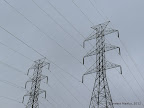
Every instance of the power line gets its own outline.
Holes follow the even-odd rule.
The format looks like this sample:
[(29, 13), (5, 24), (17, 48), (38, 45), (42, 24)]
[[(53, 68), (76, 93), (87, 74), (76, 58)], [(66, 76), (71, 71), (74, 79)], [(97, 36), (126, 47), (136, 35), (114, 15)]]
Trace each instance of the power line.
[[(69, 80), (69, 78), (65, 77), (61, 74), (68, 82)], [(81, 97), (86, 100), (88, 100), (82, 95)], [(80, 95), (80, 92), (75, 88), (75, 89)], [(71, 84), (71, 85), (73, 88), (75, 87)]]
[(139, 69), (136, 63), (128, 51), (124, 43), (121, 39), (119, 39), (124, 48), (127, 53), (129, 57), (133, 63), (135, 67), (139, 73), (143, 80), (144, 82), (144, 78)]
[[(52, 20), (59, 26), (60, 26), (61, 29), (71, 37), (73, 38), (73, 40), (77, 42), (79, 46), (81, 46), (82, 48), (82, 46), (74, 37), (61, 26), (54, 18), (49, 15), (51, 14), (49, 14), (44, 10), (33, 0), (32, 0), (35, 5), (43, 12)], [(49, 4), (62, 16), (74, 29), (84, 38), (84, 36), (71, 24), (59, 11), (48, 1)], [(74, 58), (80, 63), (82, 64), (83, 63), (79, 60), (68, 51), (64, 48), (58, 43), (53, 39), (51, 40), (55, 41), (58, 45), (59, 46), (70, 55)]]
[(130, 69), (126, 62), (123, 58), (121, 55), (121, 57), (122, 59), (129, 71), (139, 86), (140, 88), (143, 92), (144, 94), (144, 89), (142, 87), (139, 83), (138, 81)]
[[(24, 43), (23, 41), (18, 38), (15, 39), (17, 39), (21, 42), (23, 43), (30, 48), (31, 48), (28, 44)], [(7, 29), (3, 29), (6, 31), (10, 34), (11, 34), (11, 36), (17, 37), (16, 36), (6, 30)], [(52, 63), (61, 69), (62, 71), (63, 69), (59, 67), (59, 66), (54, 63)], [(80, 103), (77, 98), (73, 96), (76, 100)], [(67, 89), (71, 95), (73, 94)], [(77, 78), (73, 77), (71, 74), (69, 75), (76, 79)], [(32, 49), (37, 52), (36, 50), (32, 48)], [(1, 26), (0, 25), (0, 27), (1, 27)], [(39, 52), (39, 54), (40, 54), (40, 53)], [(41, 55), (42, 55), (42, 54), (41, 53)], [(63, 84), (63, 86), (64, 86), (64, 85)]]
[[(78, 59), (65, 49), (59, 44), (56, 42), (59, 46), (63, 49), (70, 55), (74, 58), (81, 64), (82, 64), (82, 62), (78, 60)], [(32, 0), (35, 4), (37, 6), (39, 6), (37, 7), (41, 10), (47, 15), (55, 21), (47, 12), (40, 7), (37, 3)], [(73, 27), (74, 27), (61, 13), (49, 2), (52, 7), (56, 9), (56, 10), (68, 23)], [(84, 47), (82, 45), (79, 46)], [(91, 46), (93, 45), (91, 44), (90, 42)], [(77, 29), (76, 31), (78, 31)], [(69, 33), (68, 35), (70, 35)], [(75, 29), (76, 29), (76, 28), (75, 27)], [(79, 33), (80, 33), (80, 32), (79, 31)], [(71, 34), (71, 36), (72, 36), (72, 35)], [(84, 36), (83, 37), (84, 39)], [(85, 51), (86, 51), (86, 50), (85, 49)]]
[[(21, 13), (14, 7), (5, 0), (4, 0), (6, 3), (18, 13), (22, 16), (30, 23), (34, 26), (41, 32), (52, 40), (56, 42), (59, 47), (60, 47), (70, 55), (74, 58), (76, 59), (74, 60), (76, 60), (80, 63), (82, 64), (81, 61), (80, 61), (69, 52), (65, 49), (58, 43), (52, 38), (41, 30), (40, 28), (33, 23)], [(44, 57), (43, 55), (33, 48), (31, 47), (23, 41), (18, 38), (14, 35), (2, 27), (1, 28), (7, 32), (18, 40), (24, 44), (28, 47), (30, 48), (41, 56)], [(57, 65), (51, 61), (51, 62), (59, 68), (64, 71), (64, 70)], [(66, 72), (67, 73), (72, 76), (70, 73)], [(74, 79), (78, 79), (76, 78), (73, 76)], [(49, 59), (49, 61), (50, 61), (50, 60)]]
[[(138, 100), (141, 102), (140, 98), (138, 97), (128, 82), (122, 74), (123, 78), (130, 88)], [(142, 106), (144, 107), (143, 103)]]
[[(106, 16), (104, 17), (101, 13), (92, 2), (91, 0), (88, 1), (91, 3), (91, 4), (95, 9), (98, 13), (105, 21), (108, 20), (109, 22), (109, 18)], [(114, 29), (113, 23), (111, 21), (111, 25)], [(97, 4), (95, 0), (92, 0), (96, 3), (94, 4)], [(104, 13), (102, 10), (101, 11)]]
[[(43, 55), (33, 48), (23, 41), (17, 37), (13, 34), (11, 33), (7, 30), (1, 26), (0, 27), (1, 28), (5, 31), (12, 36), (17, 40), (24, 44), (25, 45), (29, 48), (31, 49), (38, 54), (43, 57), (45, 56)], [(53, 62), (47, 59), (49, 61), (52, 63), (64, 72), (68, 74), (75, 79), (79, 81), (78, 79), (71, 74), (67, 72), (63, 69)], [(0, 61), (0, 63), (1, 63), (1, 62)]]
[(0, 96), (0, 98), (2, 98), (13, 101), (18, 103), (23, 104), (23, 103), (18, 101), (18, 100), (8, 97), (4, 96)]
[[(144, 93), (144, 90), (141, 85), (140, 85), (138, 81), (130, 69), (128, 65), (122, 56), (120, 55), (121, 58), (129, 71), (139, 86)], [(108, 41), (108, 40), (107, 39), (107, 41)]]
[(92, 2), (91, 0), (88, 0), (90, 3), (95, 9), (100, 16), (106, 21), (106, 20), (96, 7)]
[[(75, 57), (67, 50), (61, 46), (61, 45), (48, 35), (45, 33), (37, 26), (33, 23), (31, 22), (33, 21), (31, 21), (21, 13), (14, 7), (9, 3), (5, 0), (4, 1), (18, 13), (22, 16), (30, 23), (35, 27), (46, 36), (48, 37), (53, 41), (61, 48), (70, 55), (74, 58), (80, 63), (82, 64), (80, 60), (79, 60)], [(52, 19), (54, 20), (52, 21), (55, 21), (56, 22), (53, 18), (41, 8), (33, 1), (35, 4), (36, 5), (44, 12)], [(70, 35), (72, 38), (72, 35), (67, 32), (69, 36)], [(43, 58), (44, 56), (39, 53), (39, 56), (40, 54)], [(62, 27), (59, 23), (58, 25)], [(34, 51), (38, 53), (36, 50)], [(83, 45), (78, 44), (81, 46)], [(63, 30), (65, 30), (64, 27)], [(27, 45), (26, 45), (26, 46), (30, 47)], [(74, 40), (76, 41), (75, 38)], [(22, 41), (22, 43), (23, 43), (23, 42)], [(78, 43), (78, 42), (77, 41), (77, 43)], [(33, 48), (33, 50), (34, 50), (34, 49)]]
[[(94, 23), (89, 19), (88, 15), (85, 14), (82, 10), (74, 1), (75, 0), (72, 0), (72, 2), (79, 10), (86, 18), (94, 27)], [(92, 46), (93, 46), (89, 41), (88, 43)]]
[(39, 100), (39, 103), (45, 108), (46, 108), (45, 104), (44, 106)]
[[(23, 87), (17, 85), (11, 82), (5, 80), (1, 80), (0, 78), (0, 82), (7, 84), (14, 87), (22, 89), (28, 91), (28, 90)], [(3, 97), (4, 98), (15, 101), (18, 101), (7, 97)], [(24, 103), (20, 102), (18, 103), (22, 103), (22, 104)], [(50, 98), (54, 101), (51, 97)], [(50, 101), (49, 103), (51, 104)], [(1, 97), (3, 96), (0, 96)], [(47, 99), (47, 101), (48, 101), (48, 100)]]
[(72, 2), (80, 11), (87, 19), (93, 26), (94, 24), (89, 18), (80, 8), (74, 1), (75, 0), (72, 0)]
[(84, 107), (82, 103), (72, 94), (70, 90), (68, 90), (62, 82), (52, 73), (53, 75), (62, 86), (66, 89), (77, 102), (83, 107)]
[[(140, 98), (137, 96), (133, 89), (130, 85), (129, 83), (123, 75), (122, 76), (123, 78), (126, 83), (134, 94), (137, 99), (141, 102)], [(116, 68), (115, 70), (119, 72)], [(143, 107), (144, 107), (144, 105), (142, 103)]]
[(7, 84), (14, 87), (22, 89), (28, 91), (23, 87), (19, 86), (11, 82), (4, 80), (0, 79), (0, 82)]
[(81, 34), (79, 35), (83, 37), (84, 40), (85, 38), (80, 32), (79, 30), (78, 32), (78, 29), (65, 17), (53, 4), (48, 0), (47, 1), (50, 5), (51, 6), (53, 7), (58, 14), (62, 17), (63, 17), (63, 20), (64, 18), (66, 22), (70, 25), (71, 25), (72, 28), (76, 31), (77, 31), (77, 33)]
[[(77, 60), (81, 63), (81, 62), (70, 53), (65, 49), (58, 43), (52, 38), (41, 30), (40, 28), (33, 23), (31, 22), (33, 21), (31, 21), (21, 13), (14, 7), (8, 2), (5, 0), (4, 0), (6, 3), (18, 13), (22, 16), (30, 23), (35, 27), (46, 36), (48, 37), (56, 43), (57, 43), (58, 47), (59, 46), (65, 51)], [(37, 53), (43, 57), (44, 57), (44, 56), (34, 49), (27, 44), (23, 43), (25, 42), (21, 40), (11, 33), (5, 29), (1, 26), (1, 28), (10, 34), (18, 40), (24, 44), (28, 47), (30, 48)]]
[[(79, 33), (82, 38), (85, 39), (85, 38), (75, 26), (62, 14), (51, 2), (47, 0), (47, 1), (50, 5), (51, 6), (53, 7), (58, 14), (62, 17), (63, 17), (63, 20), (64, 18), (66, 22), (70, 25), (71, 25), (72, 28), (78, 33)], [(91, 46), (93, 45), (89, 42), (89, 43)]]
[[(42, 98), (52, 105), (54, 108), (56, 108), (53, 104), (49, 102), (49, 100), (44, 98), (43, 96)], [(58, 103), (52, 98), (47, 94), (53, 101), (55, 103), (58, 105)]]
[[(59, 95), (57, 96), (62, 100), (64, 104), (66, 104), (67, 108), (72, 108), (70, 106), (65, 103), (64, 99)], [(55, 92), (56, 93), (58, 94), (59, 93)], [(52, 88), (51, 86), (50, 88)], [(48, 86), (48, 85), (47, 84), (47, 86)], [(54, 90), (53, 91), (54, 93)]]
[(65, 32), (66, 33), (74, 40), (81, 46), (82, 46), (75, 38), (62, 27), (57, 21), (53, 18), (44, 10), (33, 0), (31, 1), (43, 12), (52, 20)]
[[(74, 29), (82, 36), (83, 36), (84, 40), (86, 38), (72, 25), (60, 12), (48, 1), (49, 4), (62, 16)], [(38, 5), (36, 2), (33, 1), (35, 0), (31, 0), (43, 11), (45, 12), (43, 13), (46, 13), (50, 18), (51, 16), (50, 15), (39, 6)], [(78, 61), (82, 64), (79, 60)], [(82, 46), (81, 44), (80, 46)], [(53, 19), (53, 18), (52, 17), (52, 19)], [(92, 45), (92, 44), (91, 43), (91, 45)], [(74, 58), (75, 58), (75, 57), (74, 56)]]
[(11, 66), (11, 65), (8, 64), (3, 62), (4, 61), (0, 61), (0, 64), (2, 64), (18, 72), (24, 75), (27, 75), (25, 74), (24, 73), (24, 72), (16, 68)]
[(6, 47), (16, 53), (17, 53), (22, 56), (26, 58), (31, 61), (34, 61), (32, 59), (26, 56), (14, 49), (9, 47), (9, 46), (1, 42), (0, 43), (0, 44)]
[[(109, 82), (113, 85), (113, 88), (114, 86), (116, 90), (117, 89), (118, 93), (120, 95), (121, 95), (122, 98), (127, 102), (128, 102), (123, 95), (120, 94), (119, 93), (120, 93), (119, 88), (118, 90), (116, 87), (108, 77)], [(131, 105), (130, 107), (132, 108)]]
[[(130, 69), (128, 65), (122, 56), (121, 54), (120, 56), (121, 58), (129, 71), (132, 75), (139, 86), (144, 93), (144, 90), (139, 83), (134, 75)], [(108, 39), (107, 41), (109, 42)]]
[[(21, 42), (36, 52), (40, 55), (43, 56), (43, 55), (31, 47), (23, 41), (18, 38), (14, 35), (2, 27), (0, 25), (0, 27), (12, 36), (14, 37)], [(76, 100), (80, 103), (77, 98), (73, 96)], [(71, 95), (73, 94), (67, 89)], [(61, 69), (63, 68), (58, 67)], [(63, 83), (62, 85), (64, 86)], [(54, 63), (53, 62), (53, 64), (54, 64)], [(55, 65), (56, 65), (56, 64), (55, 63)], [(82, 104), (81, 103), (81, 105), (82, 105)]]
[[(49, 37), (48, 35), (41, 31), (41, 29), (34, 24), (27, 18), (14, 7), (11, 5), (5, 0), (4, 1), (17, 12), (21, 15), (30, 23), (38, 29), (44, 34)], [(24, 44), (28, 47), (30, 48), (37, 53), (43, 57), (44, 57), (44, 56), (34, 49), (28, 45), (29, 44), (23, 43), (25, 42), (21, 40), (14, 35), (3, 28), (5, 31), (9, 33), (14, 37)], [(80, 61), (69, 52), (65, 49), (58, 43), (53, 39), (51, 37), (49, 38), (56, 42), (58, 46), (59, 46), (64, 50), (70, 55), (74, 58), (80, 63), (82, 64), (82, 62)], [(55, 65), (59, 68), (64, 71), (64, 70), (54, 63), (53, 64)], [(77, 79), (76, 77), (75, 79)], [(43, 9), (43, 11), (44, 11), (44, 10)], [(45, 11), (45, 13), (46, 13), (46, 12)], [(69, 75), (70, 75), (70, 74), (69, 73)], [(71, 74), (71, 76), (72, 76), (72, 75)], [(74, 77), (73, 76), (73, 78), (74, 78)]]
[(43, 55), (36, 50), (31, 47), (23, 41), (10, 32), (4, 28), (0, 25), (0, 28), (7, 32), (9, 34), (22, 43), (37, 53), (43, 57), (45, 57)]
[[(142, 87), (139, 83), (135, 77), (132, 73), (132, 72), (129, 67), (128, 65), (122, 56), (121, 54), (120, 56), (121, 58), (129, 71), (132, 75), (135, 80), (142, 91), (144, 92), (143, 88)], [(123, 75), (123, 77), (127, 83), (128, 85), (128, 83), (124, 77)], [(130, 86), (129, 84), (130, 88), (133, 88)], [(136, 97), (138, 97), (137, 94)], [(108, 39), (107, 41), (109, 42)], [(117, 68), (116, 70), (118, 71)], [(132, 91), (134, 91), (133, 89)], [(135, 94), (135, 93), (134, 92), (134, 94)], [(139, 98), (139, 100), (140, 100), (140, 99)]]
[[(40, 7), (37, 3), (32, 0), (39, 8), (51, 18), (53, 19), (49, 14)], [(69, 23), (70, 24), (71, 24), (67, 19), (66, 19)], [(60, 13), (59, 11), (56, 12)], [(64, 15), (63, 18), (65, 19)], [(51, 5), (53, 6), (52, 3)], [(54, 8), (56, 9), (55, 6)], [(63, 14), (59, 14), (61, 15)], [(49, 3), (50, 3), (50, 2), (49, 1)], [(80, 63), (81, 63), (81, 62), (80, 61)]]

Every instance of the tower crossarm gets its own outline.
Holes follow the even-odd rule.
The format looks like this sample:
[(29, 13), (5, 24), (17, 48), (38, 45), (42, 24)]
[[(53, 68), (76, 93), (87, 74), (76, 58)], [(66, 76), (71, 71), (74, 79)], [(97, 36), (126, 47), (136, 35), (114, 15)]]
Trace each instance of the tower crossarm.
[(104, 30), (100, 32), (96, 32), (96, 33), (91, 35), (87, 38), (85, 39), (83, 43), (83, 47), (85, 47), (85, 42), (91, 40), (95, 39), (99, 37), (108, 35), (112, 33), (117, 33), (118, 39), (119, 37), (119, 31), (115, 29), (109, 28), (105, 29)]
[(122, 74), (122, 69), (121, 65), (115, 64), (111, 62), (107, 61), (106, 60), (105, 67), (103, 69), (99, 69), (98, 71), (98, 65), (96, 68), (96, 62), (83, 74), (82, 79), (82, 84), (84, 80), (84, 76), (90, 74), (92, 74), (98, 72), (103, 72), (101, 71), (106, 70), (119, 67), (120, 69), (120, 74)]
[[(100, 51), (98, 48), (95, 47), (91, 49), (83, 58), (83, 60), (84, 58), (95, 55), (98, 53), (103, 53), (103, 52), (102, 48)], [(116, 49), (119, 49), (119, 55), (120, 53), (120, 47), (113, 45), (105, 43), (105, 52)], [(84, 60), (83, 61), (83, 65), (84, 64)]]
[[(24, 101), (24, 97), (29, 96), (33, 96), (35, 95), (31, 92), (27, 92), (23, 97), (23, 99), (22, 104)], [(37, 92), (38, 95), (44, 93), (45, 93), (45, 99), (46, 97), (46, 91), (41, 89), (40, 89), (38, 93)]]
[[(42, 75), (41, 74), (39, 81), (40, 81), (46, 78), (46, 83), (48, 83), (48, 76)], [(26, 80), (25, 87), (26, 88), (27, 87), (27, 83), (32, 82), (36, 81), (35, 80), (35, 78), (33, 78), (29, 79), (27, 82)]]
[(35, 64), (34, 64), (28, 69), (27, 76), (29, 74), (30, 70), (38, 69), (36, 68), (38, 67), (42, 68), (47, 65), (49, 71), (50, 65), (50, 63), (45, 61), (46, 59), (46, 57), (43, 58), (35, 61), (34, 60)]
[(108, 61), (106, 61), (106, 66), (105, 70), (106, 70), (119, 67), (120, 69), (120, 74), (122, 74), (122, 69), (121, 65), (116, 64)]
[(119, 50), (119, 54), (121, 54), (120, 51), (120, 47), (113, 45), (105, 43), (105, 52), (112, 50), (117, 49)]

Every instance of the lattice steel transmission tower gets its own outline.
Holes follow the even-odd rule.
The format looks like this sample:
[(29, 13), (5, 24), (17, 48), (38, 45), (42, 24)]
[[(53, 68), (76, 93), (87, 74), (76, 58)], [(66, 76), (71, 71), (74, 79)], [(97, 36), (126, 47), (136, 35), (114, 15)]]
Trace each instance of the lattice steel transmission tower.
[(121, 74), (122, 74), (122, 70), (121, 66), (110, 62), (106, 60), (105, 56), (105, 52), (115, 49), (119, 48), (119, 55), (120, 53), (120, 48), (116, 46), (109, 44), (105, 43), (105, 36), (109, 34), (117, 32), (119, 38), (119, 31), (114, 29), (109, 28), (107, 27), (110, 21), (103, 23), (92, 27), (90, 27), (96, 31), (96, 33), (92, 34), (87, 38), (84, 40), (83, 45), (85, 48), (85, 42), (88, 41), (95, 39), (96, 40), (96, 44), (83, 58), (83, 65), (84, 63), (84, 58), (89, 57), (94, 55), (96, 56), (95, 63), (87, 70), (85, 74), (83, 74), (82, 79), (82, 84), (83, 82), (84, 75), (93, 74), (91, 73), (96, 73), (96, 76), (93, 89), (91, 98), (89, 108), (114, 108), (110, 92), (107, 79), (106, 76), (106, 70), (109, 69), (113, 68), (120, 67)]
[(48, 66), (48, 70), (50, 66), (50, 63), (46, 62), (46, 58), (41, 58), (43, 59), (40, 59), (36, 61), (34, 61), (34, 63), (29, 69), (27, 75), (29, 74), (30, 70), (33, 70), (34, 71), (33, 74), (32, 78), (31, 78), (26, 82), (25, 87), (26, 88), (28, 82), (31, 82), (31, 90), (25, 95), (24, 94), (23, 101), (24, 103), (24, 97), (27, 96), (29, 96), (29, 99), (27, 103), (26, 108), (39, 108), (39, 104), (38, 102), (39, 98), (39, 94), (45, 93), (45, 99), (46, 97), (46, 91), (41, 89), (40, 88), (41, 81), (46, 78), (47, 78), (47, 83), (48, 81), (48, 76), (46, 76), (42, 75), (42, 68), (46, 66)]

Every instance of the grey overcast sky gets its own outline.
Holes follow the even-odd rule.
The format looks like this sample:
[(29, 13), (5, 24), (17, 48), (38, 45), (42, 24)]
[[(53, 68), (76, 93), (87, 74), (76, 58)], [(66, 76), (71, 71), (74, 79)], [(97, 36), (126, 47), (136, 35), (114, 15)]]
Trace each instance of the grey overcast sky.
[[(115, 108), (144, 108), (144, 69), (143, 71), (144, 63), (144, 52), (143, 48), (144, 44), (143, 28), (144, 24), (144, 16), (143, 12), (144, 8), (144, 0), (0, 0), (0, 52), (0, 104), (1, 108), (24, 108), (26, 103), (27, 105), (28, 97), (25, 98), (24, 104), (21, 103), (24, 96), (30, 88), (30, 83), (26, 91), (24, 88), (25, 82), (30, 78), (25, 75), (35, 60), (42, 58), (36, 51), (48, 58), (51, 62), (51, 66), (50, 68), (51, 72), (44, 69), (43, 74), (49, 76), (49, 83), (47, 84), (43, 80), (41, 84), (41, 89), (47, 90), (47, 99), (44, 99), (43, 93), (39, 98), (39, 104), (40, 108), (88, 108), (94, 81), (95, 74), (86, 76), (85, 75), (84, 84), (81, 83), (81, 77), (93, 63), (93, 61), (90, 57), (85, 60), (85, 66), (81, 64), (83, 56), (91, 49), (90, 45), (86, 42), (86, 49), (81, 48), (84, 38), (88, 37), (93, 30), (90, 27), (104, 22), (110, 20), (109, 27), (120, 30), (120, 39), (117, 38), (116, 34), (106, 36), (108, 42), (114, 45), (121, 47), (121, 56), (118, 55), (117, 51), (111, 51), (106, 54), (107, 60), (108, 60), (114, 63), (122, 65), (123, 71), (123, 75), (119, 74), (115, 69), (109, 70), (107, 72), (108, 81), (113, 101), (113, 103), (132, 103), (137, 102), (141, 105), (114, 105)], [(26, 46), (25, 43), (31, 47)]]

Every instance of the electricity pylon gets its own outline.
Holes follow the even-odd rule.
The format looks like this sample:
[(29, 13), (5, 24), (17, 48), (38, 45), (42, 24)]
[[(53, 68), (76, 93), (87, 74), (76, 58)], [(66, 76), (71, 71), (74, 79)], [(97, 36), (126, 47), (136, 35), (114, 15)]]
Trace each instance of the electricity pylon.
[(96, 60), (94, 64), (83, 74), (82, 78), (82, 82), (83, 84), (83, 80), (84, 76), (89, 74), (96, 73), (96, 76), (93, 89), (91, 98), (89, 108), (114, 108), (110, 92), (107, 79), (106, 76), (106, 70), (109, 69), (119, 67), (122, 75), (122, 70), (121, 66), (110, 62), (106, 60), (105, 56), (105, 52), (115, 49), (119, 48), (119, 55), (120, 53), (120, 48), (116, 46), (109, 44), (105, 43), (105, 36), (109, 34), (117, 32), (119, 38), (119, 31), (114, 29), (109, 28), (107, 27), (110, 21), (103, 23), (92, 27), (90, 27), (96, 31), (96, 33), (95, 34), (91, 34), (89, 37), (84, 40), (83, 45), (85, 48), (85, 42), (88, 41), (95, 39), (96, 40), (96, 44), (83, 58), (83, 65), (84, 63), (84, 58), (89, 57), (94, 55), (96, 56)]
[(28, 82), (31, 82), (31, 89), (25, 96), (24, 94), (23, 100), (24, 102), (24, 97), (27, 96), (29, 96), (29, 99), (27, 103), (26, 108), (39, 108), (39, 102), (38, 104), (39, 94), (45, 93), (45, 99), (46, 97), (46, 91), (41, 89), (40, 88), (41, 80), (45, 79), (46, 77), (47, 79), (47, 84), (48, 82), (48, 76), (46, 76), (42, 75), (42, 69), (44, 66), (48, 66), (48, 70), (50, 66), (50, 63), (49, 63), (45, 61), (46, 59), (47, 58), (43, 58), (35, 61), (34, 60), (34, 65), (31, 66), (28, 71), (27, 75), (29, 74), (30, 70), (34, 70), (32, 78), (31, 78), (26, 82), (25, 87), (26, 88)]

